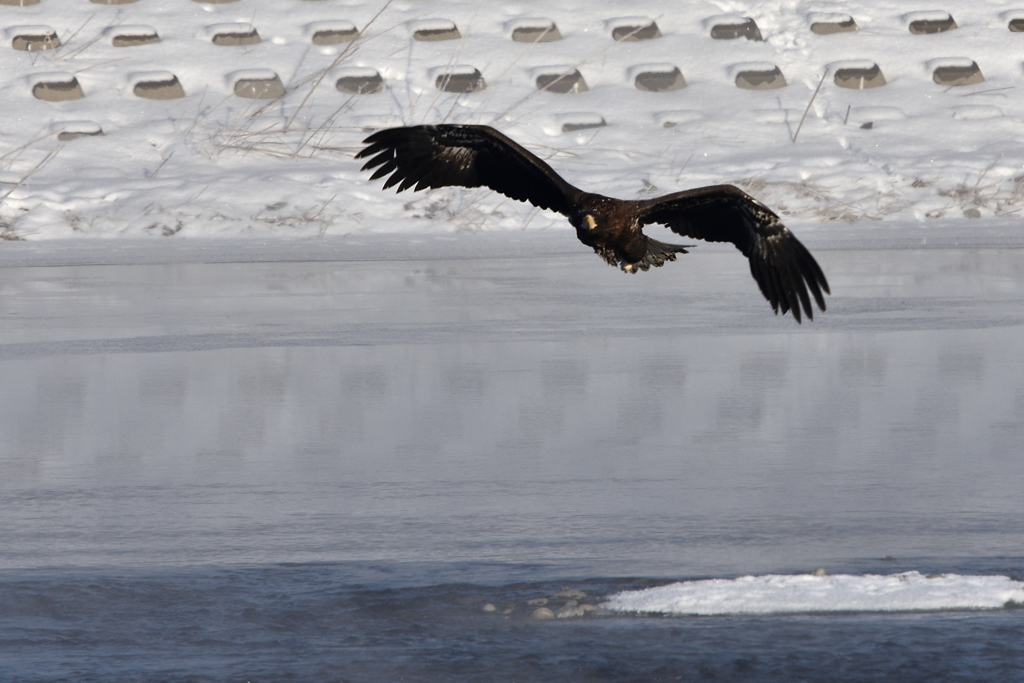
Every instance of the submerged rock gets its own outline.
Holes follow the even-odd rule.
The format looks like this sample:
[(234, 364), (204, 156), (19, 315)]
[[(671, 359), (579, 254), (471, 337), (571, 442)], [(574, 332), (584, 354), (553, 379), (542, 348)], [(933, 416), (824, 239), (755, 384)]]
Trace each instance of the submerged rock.
[(540, 620), (546, 620), (555, 618), (555, 615), (552, 610), (546, 607), (541, 607), (533, 611), (531, 615), (531, 619)]
[(570, 600), (556, 613), (556, 617), (560, 619), (578, 617), (583, 616), (584, 613), (575, 600)]

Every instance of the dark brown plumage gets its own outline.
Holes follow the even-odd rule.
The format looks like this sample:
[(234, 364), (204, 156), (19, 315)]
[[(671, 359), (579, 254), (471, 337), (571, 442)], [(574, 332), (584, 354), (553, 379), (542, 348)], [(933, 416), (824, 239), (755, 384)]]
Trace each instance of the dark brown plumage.
[(657, 267), (687, 251), (684, 246), (663, 243), (645, 236), (642, 227), (657, 222), (684, 236), (715, 242), (732, 242), (749, 260), (752, 274), (776, 313), (791, 311), (798, 323), (802, 312), (812, 320), (811, 295), (821, 310), (826, 309), (823, 293), (829, 293), (828, 282), (814, 258), (769, 209), (733, 185), (718, 185), (683, 191), (648, 200), (620, 200), (582, 191), (564, 181), (541, 159), (491, 127), (474, 125), (426, 125), (382, 130), (364, 139), (366, 146), (355, 158), (369, 158), (362, 170), (376, 169), (370, 179), (388, 176), (383, 188), (398, 185), (398, 191), (454, 186), (475, 187), (486, 186), (502, 194), (567, 216), (581, 240), (609, 263), (631, 273)]

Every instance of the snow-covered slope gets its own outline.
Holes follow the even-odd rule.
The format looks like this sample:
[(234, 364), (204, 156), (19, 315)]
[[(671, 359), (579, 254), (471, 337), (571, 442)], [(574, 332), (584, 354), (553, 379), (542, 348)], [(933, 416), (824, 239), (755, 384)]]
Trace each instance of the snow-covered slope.
[[(756, 1), (515, 2), (296, 0), (199, 3), (188, 0), (40, 0), (34, 4), (0, 3), (0, 216), (3, 236), (14, 238), (89, 236), (308, 235), (366, 232), (515, 229), (567, 226), (562, 219), (486, 192), (460, 189), (397, 196), (368, 181), (352, 158), (366, 132), (384, 126), (444, 121), (490, 123), (545, 157), (575, 185), (617, 196), (634, 197), (718, 182), (737, 183), (795, 222), (1014, 215), (1024, 203), (1024, 33), (1009, 28), (1024, 10), (997, 0), (964, 5), (912, 0), (871, 2)], [(538, 90), (538, 80), (578, 70), (581, 80), (565, 94)], [(553, 22), (560, 40), (531, 40)], [(451, 94), (438, 89), (446, 83), (475, 91)]]

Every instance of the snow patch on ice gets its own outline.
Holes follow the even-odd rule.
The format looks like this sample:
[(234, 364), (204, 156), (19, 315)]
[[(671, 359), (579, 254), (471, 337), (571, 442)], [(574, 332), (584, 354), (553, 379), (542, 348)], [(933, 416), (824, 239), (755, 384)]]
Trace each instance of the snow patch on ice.
[(746, 576), (734, 579), (713, 579), (684, 582), (636, 591), (626, 591), (613, 595), (602, 606), (609, 611), (674, 615), (767, 614), (824, 612), (886, 612), (999, 609), (1011, 605), (1024, 603), (1024, 583), (1005, 576), (925, 575), (915, 571), (891, 575), (778, 575)]

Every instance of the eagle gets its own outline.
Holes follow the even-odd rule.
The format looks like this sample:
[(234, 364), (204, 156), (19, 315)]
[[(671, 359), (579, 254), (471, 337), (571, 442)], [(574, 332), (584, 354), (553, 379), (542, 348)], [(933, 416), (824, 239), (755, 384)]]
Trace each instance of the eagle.
[(545, 161), (490, 126), (445, 124), (390, 128), (373, 133), (362, 142), (366, 145), (355, 158), (369, 158), (361, 170), (374, 170), (371, 181), (387, 176), (384, 189), (398, 185), (398, 192), (450, 186), (487, 187), (508, 197), (565, 215), (576, 230), (578, 239), (610, 264), (629, 274), (659, 267), (694, 245), (667, 244), (644, 235), (643, 226), (660, 223), (679, 235), (711, 242), (731, 242), (747, 257), (754, 279), (776, 314), (791, 312), (796, 321), (801, 323), (801, 312), (813, 320), (812, 296), (822, 312), (826, 309), (823, 293), (831, 293), (826, 278), (813, 256), (769, 208), (733, 185), (717, 185), (692, 189), (644, 200), (622, 200), (580, 190), (562, 179)]

